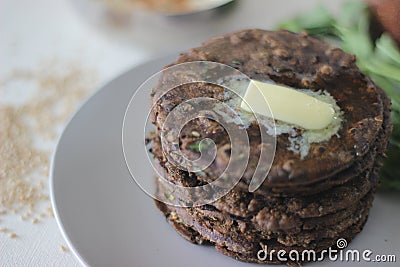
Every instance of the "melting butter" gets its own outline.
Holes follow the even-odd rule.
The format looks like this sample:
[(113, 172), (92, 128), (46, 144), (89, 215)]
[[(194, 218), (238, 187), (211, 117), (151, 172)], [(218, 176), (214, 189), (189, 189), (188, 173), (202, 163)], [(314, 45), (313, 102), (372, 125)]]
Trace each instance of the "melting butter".
[(259, 82), (260, 81), (251, 80), (245, 94), (241, 104), (241, 108), (249, 112), (254, 112), (261, 115), (295, 125), (308, 130), (318, 130), (323, 129), (330, 125), (334, 117), (335, 112), (331, 104), (322, 101), (312, 96), (296, 90), (275, 84)]
[[(223, 110), (221, 110), (217, 107), (213, 110), (223, 118), (226, 123), (234, 123), (241, 127), (248, 128), (252, 122), (256, 121), (265, 127), (268, 134), (272, 136), (276, 136), (287, 133), (290, 144), (286, 149), (300, 155), (302, 159), (308, 155), (311, 145), (317, 143), (328, 141), (334, 136), (340, 137), (338, 133), (342, 125), (343, 119), (343, 113), (333, 97), (326, 91), (321, 90), (315, 91), (308, 89), (297, 89), (302, 93), (312, 97), (330, 105), (334, 111), (333, 117), (331, 123), (326, 127), (322, 129), (305, 129), (293, 124), (263, 116), (256, 117), (253, 112), (249, 112), (245, 109), (241, 108), (242, 100), (245, 95), (246, 91), (249, 86), (249, 81), (238, 77), (230, 77), (225, 81), (220, 81), (226, 87), (230, 89), (225, 92), (224, 101), (227, 105), (233, 108), (236, 112), (236, 116), (229, 115)], [(277, 85), (273, 81), (263, 81), (270, 84)]]

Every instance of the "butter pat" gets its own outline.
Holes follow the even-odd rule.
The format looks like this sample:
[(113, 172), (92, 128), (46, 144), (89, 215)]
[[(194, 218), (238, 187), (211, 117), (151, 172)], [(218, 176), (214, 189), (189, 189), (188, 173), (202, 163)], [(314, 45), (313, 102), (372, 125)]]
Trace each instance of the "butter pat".
[(265, 116), (291, 124), (299, 126), (305, 129), (316, 130), (326, 128), (332, 121), (334, 117), (334, 110), (331, 104), (326, 103), (306, 94), (287, 87), (280, 86), (275, 84), (265, 83), (253, 80), (251, 80), (241, 103), (241, 108), (252, 113), (254, 112), (259, 114)]

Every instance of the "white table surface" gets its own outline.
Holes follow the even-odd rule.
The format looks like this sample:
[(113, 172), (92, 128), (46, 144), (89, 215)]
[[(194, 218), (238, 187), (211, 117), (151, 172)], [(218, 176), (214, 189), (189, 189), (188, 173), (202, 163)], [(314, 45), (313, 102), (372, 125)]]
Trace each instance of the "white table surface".
[[(54, 58), (61, 62), (79, 61), (86, 67), (98, 73), (97, 88), (119, 74), (137, 64), (158, 55), (187, 48), (197, 44), (211, 36), (239, 29), (253, 27), (272, 28), (279, 19), (312, 6), (317, 2), (322, 2), (337, 10), (338, 1), (321, 1), (311, 0), (303, 1), (302, 8), (292, 8), (297, 1), (244, 0), (240, 2), (228, 14), (215, 17), (208, 13), (192, 17), (174, 18), (155, 17), (151, 19), (138, 15), (137, 19), (125, 29), (116, 32), (98, 20), (95, 13), (85, 10), (84, 0), (0, 0), (0, 77), (4, 77), (15, 69), (33, 69), (42, 62)], [(46, 218), (37, 224), (21, 221), (18, 215), (9, 214), (0, 218), (0, 226), (4, 226), (18, 233), (18, 238), (12, 239), (0, 234), (0, 266), (79, 266), (78, 261), (71, 252), (63, 252), (60, 247), (65, 244), (54, 218)]]

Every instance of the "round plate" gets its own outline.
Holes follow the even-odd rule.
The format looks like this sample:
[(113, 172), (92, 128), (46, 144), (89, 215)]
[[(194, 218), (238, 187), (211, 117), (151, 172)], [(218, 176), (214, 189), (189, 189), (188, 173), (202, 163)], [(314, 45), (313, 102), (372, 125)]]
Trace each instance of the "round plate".
[[(106, 85), (87, 101), (73, 117), (63, 132), (52, 160), (51, 175), (51, 198), (58, 224), (70, 248), (78, 258), (82, 264), (90, 266), (186, 266), (196, 267), (201, 266), (248, 266), (252, 264), (239, 262), (218, 253), (211, 247), (193, 245), (181, 238), (172, 228), (156, 208), (151, 198), (140, 189), (129, 174), (124, 160), (122, 146), (122, 124), (126, 108), (136, 88), (150, 76), (172, 61), (178, 55), (173, 55), (151, 61), (134, 68)], [(370, 214), (370, 218), (365, 228), (350, 245), (350, 249), (370, 249), (376, 254), (395, 254), (400, 261), (400, 214), (398, 210), (400, 199), (399, 195), (379, 193)], [(315, 265), (334, 266), (363, 266), (365, 262), (355, 263), (325, 261)], [(143, 101), (143, 110), (146, 111), (150, 105), (150, 101)], [(137, 139), (143, 130), (139, 125)], [(149, 168), (148, 176), (151, 180), (153, 173)], [(385, 266), (396, 266), (386, 262)]]
[[(190, 0), (186, 2), (186, 7), (182, 10), (159, 10), (160, 14), (162, 14), (168, 16), (173, 16), (188, 15), (213, 9), (227, 4), (233, 1), (234, 0), (201, 0), (203, 1), (195, 0)], [(157, 9), (155, 9), (155, 12), (157, 12)]]

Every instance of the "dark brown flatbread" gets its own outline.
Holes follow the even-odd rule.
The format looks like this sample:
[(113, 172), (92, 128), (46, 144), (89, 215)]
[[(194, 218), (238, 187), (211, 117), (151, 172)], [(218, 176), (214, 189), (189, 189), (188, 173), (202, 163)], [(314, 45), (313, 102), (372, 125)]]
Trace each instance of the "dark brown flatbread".
[[(228, 222), (215, 217), (200, 216), (195, 216), (196, 212), (196, 208), (192, 209), (178, 208), (158, 202), (155, 202), (159, 208), (165, 215), (175, 229), (186, 239), (195, 244), (211, 244), (215, 246), (217, 250), (223, 249), (231, 254), (241, 254), (240, 260), (252, 262), (257, 262), (257, 253), (261, 248), (260, 244), (268, 245), (269, 249), (289, 251), (296, 248), (300, 253), (305, 249), (313, 249), (317, 252), (334, 245), (339, 238), (344, 238), (349, 241), (360, 231), (368, 216), (368, 212), (373, 200), (373, 190), (371, 193), (357, 204), (356, 212), (344, 218), (341, 223), (323, 227), (309, 231), (303, 231), (302, 233), (290, 235), (284, 233), (278, 234), (264, 234), (250, 229), (240, 230), (241, 225), (245, 222), (238, 219), (233, 222)], [(330, 216), (333, 220), (337, 214), (331, 214)]]
[[(266, 216), (262, 210), (273, 209), (275, 213), (278, 212), (283, 215), (291, 213), (301, 218), (320, 217), (337, 211), (346, 208), (364, 197), (372, 188), (377, 186), (378, 182), (376, 168), (371, 168), (349, 181), (341, 185), (335, 186), (329, 190), (323, 191), (317, 194), (286, 197), (288, 196), (260, 195), (242, 190), (242, 188), (235, 187), (224, 196), (211, 204), (210, 205), (222, 212), (243, 218), (251, 216)], [(196, 179), (196, 184), (185, 181), (190, 180), (185, 176), (180, 176), (181, 172), (176, 173), (167, 170), (158, 165), (158, 170), (171, 181), (175, 182), (183, 186), (194, 186), (198, 184)], [(178, 200), (180, 196), (175, 194), (172, 196)], [(280, 206), (280, 209), (275, 208)]]
[[(191, 61), (213, 61), (228, 65), (241, 71), (253, 79), (266, 80), (295, 88), (327, 91), (333, 96), (343, 113), (343, 123), (337, 135), (325, 142), (313, 143), (308, 154), (305, 158), (287, 149), (289, 145), (288, 134), (278, 135), (275, 155), (271, 170), (260, 188), (250, 193), (248, 186), (258, 162), (260, 151), (260, 131), (266, 131), (265, 127), (254, 122), (246, 128), (250, 144), (250, 157), (247, 168), (238, 184), (223, 197), (207, 205), (189, 208), (175, 207), (156, 201), (156, 205), (179, 234), (191, 243), (212, 245), (221, 253), (242, 261), (261, 263), (284, 263), (274, 257), (270, 260), (260, 261), (256, 255), (264, 244), (270, 249), (289, 251), (295, 249), (300, 252), (311, 249), (319, 252), (336, 244), (337, 239), (344, 238), (349, 242), (361, 231), (367, 219), (379, 180), (378, 175), (392, 129), (390, 117), (390, 101), (384, 92), (359, 70), (355, 64), (355, 57), (305, 34), (300, 35), (285, 31), (244, 30), (211, 39), (199, 47), (182, 54), (172, 65)], [(216, 161), (201, 173), (193, 173), (181, 170), (169, 161), (161, 146), (160, 135), (169, 131), (162, 127), (169, 113), (178, 105), (187, 100), (199, 97), (208, 97), (227, 102), (226, 88), (209, 83), (194, 83), (181, 85), (166, 93), (161, 90), (162, 85), (183, 77), (196, 74), (189, 66), (188, 70), (165, 74), (151, 94), (155, 105), (151, 113), (152, 122), (157, 127), (156, 134), (151, 139), (152, 151), (158, 167), (166, 179), (179, 185), (193, 187), (203, 185), (215, 180), (222, 172), (230, 158), (230, 141), (225, 129), (212, 119), (200, 118), (189, 121), (179, 134), (179, 148), (190, 158), (197, 158), (199, 153), (190, 149), (194, 143), (205, 138), (213, 139), (217, 147)], [(156, 182), (159, 194), (165, 194), (164, 190), (157, 177)], [(204, 68), (206, 75), (214, 75), (214, 69)], [(181, 196), (173, 195), (177, 204)], [(292, 265), (298, 262), (283, 262)]]
[[(274, 32), (259, 30), (246, 30), (212, 39), (201, 46), (181, 55), (176, 64), (190, 61), (205, 60), (227, 64), (240, 70), (251, 78), (266, 80), (271, 80), (277, 83), (298, 88), (307, 88), (313, 90), (325, 90), (333, 96), (344, 113), (344, 121), (338, 137), (334, 136), (327, 142), (311, 145), (310, 153), (302, 160), (299, 155), (287, 150), (289, 144), (288, 137), (285, 133), (277, 137), (277, 148), (272, 168), (264, 185), (270, 187), (285, 186), (292, 186), (324, 180), (342, 171), (367, 154), (377, 137), (383, 121), (383, 101), (375, 86), (369, 78), (362, 74), (355, 64), (355, 57), (348, 54), (319, 40), (306, 35), (300, 35), (284, 31)], [(165, 118), (172, 109), (183, 101), (198, 97), (209, 97), (222, 100), (223, 88), (210, 84), (199, 83), (179, 86), (165, 95), (156, 103), (156, 107), (152, 113), (153, 122), (160, 128), (163, 124)], [(202, 120), (194, 120), (186, 126), (187, 132), (197, 131), (201, 134), (201, 138), (210, 138), (218, 141), (222, 148), (229, 140), (226, 132), (219, 129), (217, 122), (207, 119)], [(258, 160), (260, 142), (258, 137), (259, 125), (247, 128), (249, 136), (255, 137), (250, 140), (251, 152), (249, 167), (243, 178), (246, 182), (250, 180)], [(220, 168), (224, 168), (225, 159), (217, 153), (216, 162), (222, 164), (213, 164), (206, 171), (212, 177), (221, 172)], [(180, 138), (181, 148), (185, 149), (196, 140), (191, 135), (185, 135)], [(290, 162), (290, 169), (284, 167), (286, 162)], [(157, 99), (157, 87), (153, 98)]]

